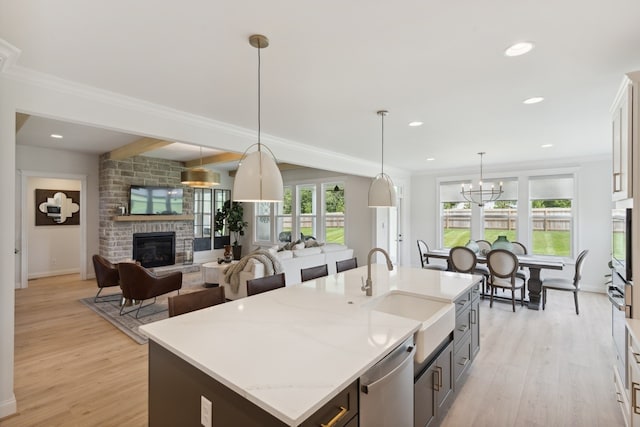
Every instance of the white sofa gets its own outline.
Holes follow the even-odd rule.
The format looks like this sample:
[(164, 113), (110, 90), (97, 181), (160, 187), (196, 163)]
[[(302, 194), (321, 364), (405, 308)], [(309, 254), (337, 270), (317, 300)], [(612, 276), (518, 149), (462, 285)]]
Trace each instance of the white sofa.
[[(343, 245), (333, 244), (326, 244), (322, 246), (291, 250), (277, 251), (274, 248), (269, 250), (280, 260), (285, 276), (286, 286), (301, 283), (301, 269), (327, 264), (329, 274), (336, 274), (336, 261), (339, 261), (353, 258), (353, 249), (350, 249)], [(243, 271), (239, 275), (239, 287), (237, 292), (233, 292), (230, 286), (222, 276), (219, 284), (225, 288), (225, 298), (233, 300), (247, 296), (246, 284), (247, 280), (263, 277), (265, 273), (264, 265), (258, 261), (252, 259), (247, 264)]]

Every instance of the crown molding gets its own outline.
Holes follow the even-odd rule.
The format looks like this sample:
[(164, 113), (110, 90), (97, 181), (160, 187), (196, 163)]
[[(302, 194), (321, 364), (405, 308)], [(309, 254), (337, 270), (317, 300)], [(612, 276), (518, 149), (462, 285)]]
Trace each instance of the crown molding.
[[(81, 98), (93, 100), (111, 106), (154, 116), (164, 120), (169, 120), (206, 130), (248, 140), (255, 140), (257, 136), (256, 131), (150, 102), (61, 78), (18, 65), (14, 65), (4, 73), (7, 78), (20, 83), (34, 86)], [(303, 164), (292, 156), (298, 153), (298, 158), (310, 159), (311, 163), (303, 166), (327, 168), (326, 165), (320, 164), (322, 159), (342, 169), (348, 165), (353, 174), (365, 176), (374, 176), (379, 168), (379, 164), (375, 162), (365, 161), (357, 157), (345, 155), (317, 147), (267, 134), (261, 134), (261, 139), (274, 153), (279, 160), (290, 163)], [(392, 167), (386, 166), (393, 176), (409, 176), (408, 171)], [(278, 152), (287, 154), (279, 157)], [(193, 141), (180, 141), (187, 144)], [(132, 132), (132, 130), (121, 130)]]
[(5, 72), (14, 66), (21, 52), (18, 48), (12, 45), (6, 41), (0, 38), (0, 72)]

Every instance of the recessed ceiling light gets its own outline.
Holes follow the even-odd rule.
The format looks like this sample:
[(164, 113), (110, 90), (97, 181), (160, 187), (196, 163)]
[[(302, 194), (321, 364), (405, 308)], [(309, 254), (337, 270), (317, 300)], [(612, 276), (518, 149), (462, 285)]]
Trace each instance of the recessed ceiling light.
[(532, 97), (527, 99), (526, 98), (523, 102), (524, 104), (528, 104), (528, 105), (532, 104), (536, 104), (542, 102), (544, 99), (544, 97)]
[(423, 122), (421, 121), (413, 121), (408, 124), (411, 127), (418, 127), (423, 125)]
[(433, 161), (436, 159), (432, 157), (430, 157), (425, 160), (429, 161)]
[(51, 134), (50, 137), (56, 139), (62, 139), (63, 137), (62, 135), (56, 134)]
[(540, 146), (543, 148), (548, 148), (553, 147), (553, 144), (544, 144)]
[(525, 54), (529, 52), (534, 48), (534, 44), (531, 42), (519, 42), (509, 47), (504, 51), (505, 55), (510, 57), (519, 56)]

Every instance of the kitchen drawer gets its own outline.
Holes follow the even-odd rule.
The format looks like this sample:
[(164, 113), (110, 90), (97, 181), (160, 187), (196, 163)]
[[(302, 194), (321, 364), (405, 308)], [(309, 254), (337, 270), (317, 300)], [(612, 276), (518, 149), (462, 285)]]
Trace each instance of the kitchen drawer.
[(460, 343), (470, 331), (472, 326), (471, 319), (472, 321), (471, 312), (471, 306), (470, 302), (457, 314), (456, 319), (456, 323), (454, 331), (454, 347), (457, 347)]
[(327, 424), (341, 413), (339, 420), (331, 426), (338, 427), (352, 426), (351, 422), (353, 418), (358, 412), (358, 381), (355, 381), (307, 419), (300, 425), (305, 427), (316, 426)]
[(479, 298), (480, 298), (481, 294), (481, 282), (478, 282), (471, 290), (471, 300), (474, 301)]
[(466, 291), (463, 294), (455, 300), (456, 312), (457, 317), (463, 310), (469, 306), (473, 296), (473, 291), (474, 290), (470, 289)]
[(453, 367), (454, 377), (454, 389), (457, 389), (459, 383), (463, 376), (467, 371), (470, 365), (472, 352), (471, 343), (471, 335), (467, 334), (461, 341), (460, 345), (454, 345)]

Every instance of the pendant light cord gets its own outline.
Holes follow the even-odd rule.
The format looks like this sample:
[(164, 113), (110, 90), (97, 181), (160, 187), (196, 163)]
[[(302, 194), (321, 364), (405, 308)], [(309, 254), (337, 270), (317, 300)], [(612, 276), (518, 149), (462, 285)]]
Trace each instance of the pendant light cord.
[(258, 86), (257, 84), (258, 92), (258, 107), (257, 111), (258, 115), (258, 151), (261, 151), (261, 55), (260, 57), (261, 46), (258, 46)]
[(381, 167), (381, 172), (384, 176), (384, 119), (385, 113), (381, 114), (382, 132), (382, 144)]

